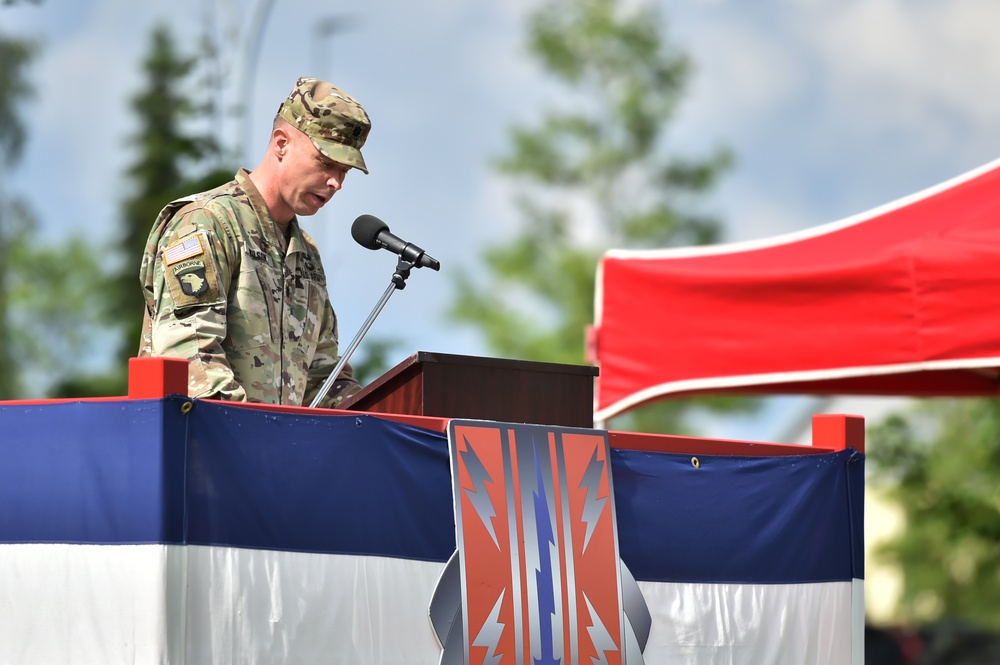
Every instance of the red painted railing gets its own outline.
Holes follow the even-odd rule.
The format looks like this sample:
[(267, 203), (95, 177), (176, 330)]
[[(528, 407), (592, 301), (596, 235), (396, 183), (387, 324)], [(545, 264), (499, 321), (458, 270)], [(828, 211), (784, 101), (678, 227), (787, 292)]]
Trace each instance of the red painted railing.
[[(865, 439), (865, 424), (862, 416), (819, 414), (812, 417), (812, 446), (777, 443), (703, 438), (672, 435), (609, 431), (610, 446), (617, 448), (688, 454), (764, 456), (773, 455), (797, 455), (837, 451), (851, 448), (864, 453)], [(136, 357), (129, 360), (128, 399), (159, 399), (169, 395), (186, 394), (188, 379), (187, 363), (184, 359), (153, 357)], [(448, 418), (384, 413), (369, 414), (442, 432), (447, 430)], [(347, 411), (276, 405), (241, 403), (231, 403), (249, 408), (316, 415), (344, 416), (352, 413)], [(66, 400), (31, 400), (7, 403), (41, 403)], [(87, 401), (103, 401), (122, 398), (92, 398)]]

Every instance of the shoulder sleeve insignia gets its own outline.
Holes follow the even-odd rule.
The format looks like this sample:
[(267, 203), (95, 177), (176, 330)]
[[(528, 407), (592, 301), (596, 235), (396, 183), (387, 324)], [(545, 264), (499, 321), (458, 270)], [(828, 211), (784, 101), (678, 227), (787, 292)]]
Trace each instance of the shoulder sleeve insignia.
[(163, 261), (166, 266), (170, 266), (180, 261), (201, 255), (205, 252), (200, 239), (198, 235), (192, 235), (166, 248), (163, 253)]
[(206, 266), (200, 265), (186, 267), (182, 270), (175, 271), (174, 275), (178, 282), (183, 293), (190, 296), (199, 296), (205, 293), (208, 289), (208, 282), (206, 278)]
[(195, 307), (211, 306), (225, 302), (226, 296), (222, 288), (219, 275), (219, 267), (215, 261), (210, 240), (205, 236), (203, 230), (188, 235), (163, 250), (163, 274), (170, 300), (177, 311)]
[(176, 310), (181, 310), (193, 306), (213, 305), (225, 301), (220, 289), (216, 267), (212, 262), (198, 259), (188, 259), (167, 268), (167, 285)]

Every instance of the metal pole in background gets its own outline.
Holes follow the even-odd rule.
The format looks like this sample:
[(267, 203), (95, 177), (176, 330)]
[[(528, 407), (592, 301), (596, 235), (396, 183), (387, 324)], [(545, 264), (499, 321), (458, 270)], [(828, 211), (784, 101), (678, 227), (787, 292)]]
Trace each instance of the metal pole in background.
[(339, 32), (344, 32), (353, 21), (344, 15), (331, 15), (321, 19), (315, 24), (313, 32), (313, 65), (316, 73), (312, 75), (337, 85), (335, 81), (331, 80), (329, 74), (332, 70), (327, 68), (331, 61), (327, 47), (332, 36)]
[[(306, 72), (305, 75), (314, 76), (338, 86), (330, 74), (333, 70), (331, 63), (329, 44), (335, 34), (344, 32), (354, 21), (345, 15), (331, 15), (318, 20), (314, 25), (312, 36), (312, 72)], [(325, 208), (319, 211), (315, 218), (315, 223), (311, 224), (310, 232), (318, 247), (323, 248), (328, 244), (329, 223), (330, 212)]]
[(249, 168), (253, 166), (251, 152), (251, 113), (257, 60), (259, 55), (261, 38), (268, 16), (275, 0), (258, 0), (248, 30), (243, 41), (242, 55), (239, 69), (237, 95), (239, 102), (239, 115), (240, 129), (238, 137), (240, 144), (239, 152), (243, 161), (243, 165)]

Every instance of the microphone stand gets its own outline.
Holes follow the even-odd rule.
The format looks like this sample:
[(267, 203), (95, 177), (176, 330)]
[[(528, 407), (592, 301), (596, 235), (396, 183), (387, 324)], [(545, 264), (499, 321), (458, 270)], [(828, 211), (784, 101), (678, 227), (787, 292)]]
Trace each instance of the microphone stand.
[(414, 263), (400, 257), (397, 263), (395, 271), (391, 278), (391, 282), (341, 357), (334, 369), (322, 385), (319, 392), (310, 405), (311, 408), (317, 408), (327, 394), (351, 356), (382, 310), (395, 290), (401, 290), (405, 288), (406, 282)]

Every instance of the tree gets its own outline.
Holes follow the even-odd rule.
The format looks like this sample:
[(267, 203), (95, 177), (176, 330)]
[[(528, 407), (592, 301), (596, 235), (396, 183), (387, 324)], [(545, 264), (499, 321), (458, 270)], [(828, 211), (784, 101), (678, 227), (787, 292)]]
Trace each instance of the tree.
[[(195, 59), (178, 56), (166, 28), (153, 30), (152, 47), (144, 64), (149, 86), (134, 98), (133, 107), (140, 119), (140, 129), (133, 141), (141, 153), (128, 172), (136, 193), (124, 203), (123, 258), (121, 269), (112, 275), (95, 260), (101, 254), (76, 235), (59, 244), (43, 245), (37, 241), (37, 223), (26, 202), (10, 197), (0, 188), (0, 368), (0, 398), (20, 397), (26, 392), (51, 396), (120, 395), (125, 389), (125, 359), (138, 344), (143, 304), (137, 278), (139, 260), (150, 228), (160, 208), (175, 196), (209, 188), (227, 180), (234, 171), (219, 169), (219, 148), (211, 138), (183, 132), (183, 123), (211, 116), (210, 105), (197, 105), (181, 93), (184, 81), (195, 66)], [(24, 71), (35, 49), (32, 43), (0, 37), (0, 160), (11, 166), (18, 161), (27, 135), (16, 108), (32, 92)], [(120, 331), (119, 354), (123, 359), (107, 372), (88, 363), (89, 351), (108, 337), (95, 332), (109, 326)], [(56, 376), (60, 382), (50, 388)]]
[(201, 122), (208, 124), (212, 109), (209, 105), (195, 103), (187, 93), (198, 62), (198, 57), (181, 55), (168, 29), (161, 24), (152, 30), (149, 50), (142, 63), (145, 85), (130, 101), (138, 120), (138, 130), (127, 141), (137, 154), (125, 173), (132, 193), (122, 202), (121, 237), (121, 267), (111, 275), (103, 299), (103, 310), (114, 328), (118, 331), (116, 361), (107, 371), (88, 374), (71, 373), (55, 388), (55, 397), (124, 394), (127, 381), (127, 361), (138, 349), (144, 304), (138, 279), (138, 267), (149, 232), (159, 212), (166, 203), (180, 196), (209, 189), (228, 180), (236, 170), (221, 168), (221, 150), (215, 139), (191, 130)]
[[(39, 240), (38, 223), (27, 202), (3, 190), (4, 183), (0, 183), (0, 369), (0, 399), (42, 395), (56, 376), (86, 365), (89, 359), (86, 350), (104, 322), (94, 304), (103, 291), (103, 275), (94, 251), (77, 235), (69, 235), (63, 242), (46, 244)], [(13, 168), (19, 160), (28, 135), (19, 113), (20, 105), (30, 100), (33, 92), (26, 71), (37, 50), (33, 42), (0, 36), (0, 161)]]
[(906, 513), (906, 528), (898, 538), (882, 547), (878, 555), (900, 566), (905, 580), (902, 600), (907, 620), (963, 619), (1000, 630), (1000, 566), (1000, 399), (937, 399), (925, 401), (914, 414), (897, 414), (869, 431), (867, 447), (872, 486), (884, 488)]
[[(526, 222), (519, 234), (506, 244), (487, 250), (484, 262), (492, 281), (485, 286), (465, 274), (459, 275), (457, 300), (449, 313), (457, 321), (480, 328), (491, 350), (507, 357), (579, 364), (584, 361), (585, 327), (592, 322), (596, 266), (603, 248), (698, 244), (717, 240), (720, 226), (714, 218), (696, 211), (697, 198), (707, 192), (731, 162), (729, 151), (719, 150), (706, 159), (686, 159), (669, 155), (666, 132), (690, 72), (690, 61), (663, 43), (658, 12), (646, 5), (629, 12), (621, 0), (552, 0), (529, 17), (529, 51), (564, 90), (562, 109), (544, 111), (536, 126), (517, 126), (511, 131), (511, 152), (498, 161), (498, 169), (522, 189), (518, 204)], [(650, 427), (633, 417), (633, 428), (681, 430), (680, 415), (687, 405), (676, 403), (656, 405)], [(735, 404), (734, 400), (714, 400), (719, 407)]]
[(128, 141), (138, 154), (126, 173), (132, 187), (132, 195), (123, 202), (122, 246), (125, 252), (125, 266), (116, 279), (118, 286), (115, 293), (116, 308), (127, 314), (121, 325), (126, 356), (133, 355), (138, 346), (142, 323), (143, 300), (138, 282), (138, 266), (152, 225), (162, 207), (175, 198), (215, 187), (230, 179), (236, 168), (221, 167), (221, 149), (219, 143), (209, 135), (194, 132), (191, 128), (210, 119), (211, 108), (197, 103), (185, 93), (198, 62), (197, 57), (183, 55), (177, 49), (168, 29), (161, 24), (152, 30), (150, 49), (142, 64), (146, 79), (144, 86), (130, 101), (139, 123), (139, 129)]
[(11, 278), (8, 285), (11, 301), (15, 306), (12, 314), (13, 332), (12, 347), (20, 362), (19, 373), (25, 384), (20, 391), (22, 395), (36, 397), (54, 397), (69, 396), (53, 386), (64, 377), (82, 373), (95, 364), (92, 357), (106, 338), (102, 333), (108, 322), (102, 306), (108, 283), (107, 274), (98, 261), (99, 252), (79, 234), (70, 234), (62, 242), (46, 244), (38, 243), (34, 220), (25, 215), (24, 231), (15, 238), (10, 247)]
[[(26, 137), (26, 133), (18, 111), (18, 104), (30, 95), (31, 89), (25, 74), (25, 70), (35, 51), (34, 45), (29, 42), (10, 38), (0, 35), (0, 161), (7, 167), (13, 167), (20, 159)], [(0, 181), (0, 399), (15, 397), (18, 388), (15, 356), (12, 352), (11, 308), (9, 289), (12, 250), (11, 246), (14, 239), (22, 234), (27, 223), (25, 207), (19, 202), (9, 199)]]

